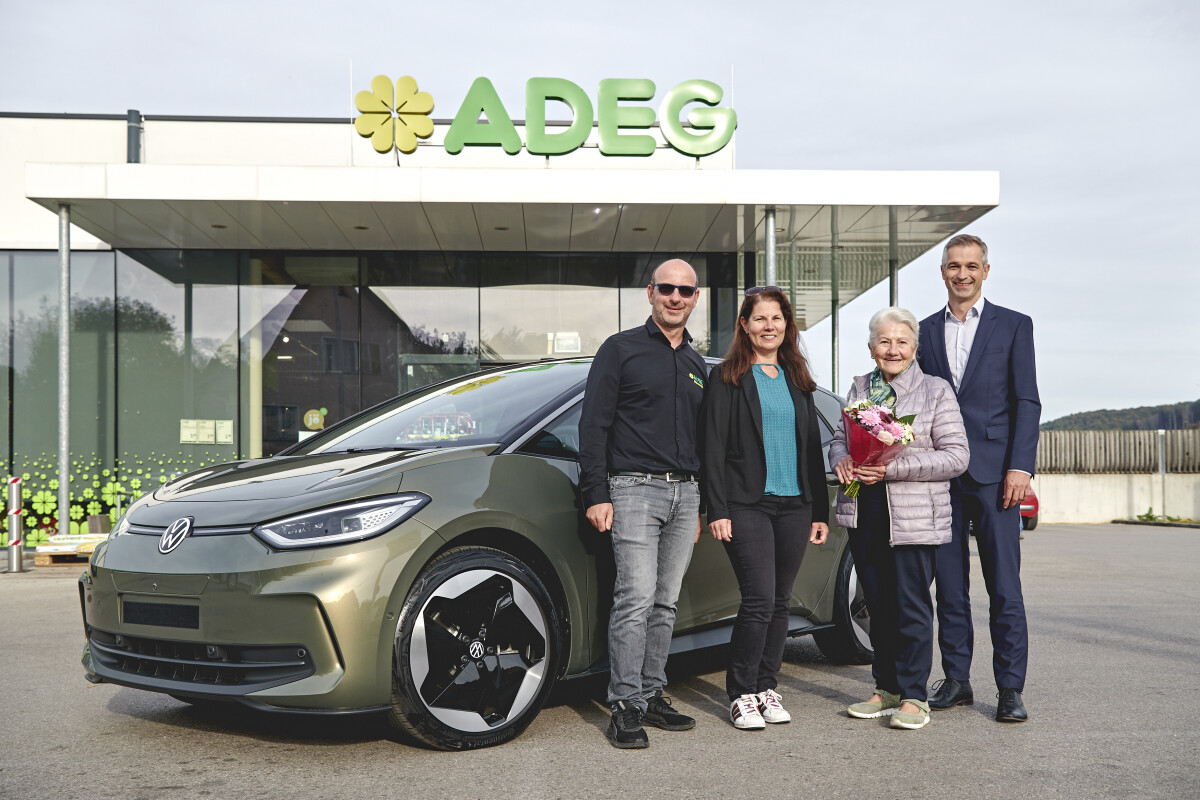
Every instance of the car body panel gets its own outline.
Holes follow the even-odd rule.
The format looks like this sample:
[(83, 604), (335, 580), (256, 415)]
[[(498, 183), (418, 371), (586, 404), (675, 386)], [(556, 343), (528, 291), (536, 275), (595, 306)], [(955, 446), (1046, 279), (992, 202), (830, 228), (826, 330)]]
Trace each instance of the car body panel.
[[(311, 655), (313, 674), (292, 682), (246, 691), (179, 683), (109, 670), (85, 653), (85, 668), (99, 679), (186, 695), (222, 694), (259, 702), (266, 708), (337, 711), (386, 708), (391, 698), (393, 645), (405, 601), (425, 566), (449, 548), (465, 544), (512, 549), (529, 560), (562, 606), (564, 643), (559, 674), (570, 677), (606, 667), (607, 624), (614, 573), (609, 536), (595, 531), (582, 513), (578, 461), (521, 450), (540, 427), (577, 409), (583, 390), (582, 378), (564, 390), (560, 379), (541, 407), (528, 410), (524, 428), (514, 428), (495, 441), (458, 446), (452, 441), (428, 442), (418, 450), (293, 454), (202, 469), (137, 500), (109, 539), (97, 548), (80, 585), (85, 625), (108, 634), (205, 645), (302, 645)], [(399, 492), (427, 494), (431, 501), (391, 530), (361, 541), (280, 551), (249, 532), (254, 525), (309, 511)], [(705, 530), (694, 550), (678, 603), (676, 636), (732, 624), (741, 597), (724, 547)], [(834, 527), (825, 546), (809, 546), (793, 595), (793, 613), (821, 627), (832, 620), (835, 581), (847, 534)], [(122, 617), (125, 602), (199, 608), (196, 628), (133, 624)], [(171, 552), (161, 554), (156, 531), (183, 517), (193, 517), (196, 530)], [(495, 376), (446, 383), (478, 411), (485, 388), (506, 385)], [(529, 374), (555, 368), (553, 364), (517, 370), (528, 387)], [(342, 440), (341, 424), (326, 437), (331, 442)]]

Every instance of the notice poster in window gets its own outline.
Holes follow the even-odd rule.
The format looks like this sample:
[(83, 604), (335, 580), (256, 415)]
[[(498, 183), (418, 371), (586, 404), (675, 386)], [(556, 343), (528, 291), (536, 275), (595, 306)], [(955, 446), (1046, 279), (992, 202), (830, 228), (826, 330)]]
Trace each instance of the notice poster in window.
[(233, 420), (215, 420), (215, 430), (216, 444), (233, 444)]
[(190, 419), (180, 419), (180, 444), (198, 444), (198, 431), (197, 426), (198, 420)]
[(216, 440), (215, 435), (215, 420), (196, 420), (197, 428), (197, 444), (215, 444)]

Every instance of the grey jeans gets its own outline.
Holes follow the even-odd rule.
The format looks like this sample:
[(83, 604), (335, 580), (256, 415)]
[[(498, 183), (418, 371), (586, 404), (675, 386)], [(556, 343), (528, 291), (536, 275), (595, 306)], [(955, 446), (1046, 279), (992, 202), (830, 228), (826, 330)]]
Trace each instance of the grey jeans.
[(607, 697), (611, 706), (618, 701), (646, 710), (647, 700), (666, 686), (665, 667), (669, 650), (682, 580), (691, 558), (699, 512), (699, 490), (696, 482), (673, 482), (645, 477), (610, 476), (609, 491), (613, 506), (612, 543), (616, 572), (613, 604), (609, 624), (609, 653), (611, 674)]

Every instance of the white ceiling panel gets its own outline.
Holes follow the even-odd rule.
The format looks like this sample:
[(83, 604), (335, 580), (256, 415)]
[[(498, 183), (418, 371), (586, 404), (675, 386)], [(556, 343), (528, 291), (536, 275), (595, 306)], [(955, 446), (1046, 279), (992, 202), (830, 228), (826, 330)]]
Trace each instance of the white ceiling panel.
[(446, 250), (460, 250), (477, 251), (482, 249), (482, 241), (472, 206), (466, 203), (424, 203), (424, 209), (441, 249)]
[(168, 205), (177, 213), (215, 242), (217, 247), (232, 249), (262, 249), (266, 246), (218, 203), (214, 201), (204, 201), (182, 202), (166, 201)]
[(354, 249), (359, 250), (390, 250), (397, 249), (387, 230), (375, 212), (372, 203), (356, 201), (344, 203), (327, 202), (323, 204), (325, 210)]
[(524, 214), (527, 245), (530, 251), (563, 252), (569, 250), (572, 209), (571, 205), (549, 204), (524, 204)]
[(381, 203), (374, 203), (374, 210), (398, 250), (439, 250), (438, 241), (422, 206), (417, 203)]
[(710, 226), (722, 207), (718, 205), (690, 205), (676, 204), (671, 207), (670, 214), (664, 225), (662, 234), (656, 246), (656, 252), (696, 252), (704, 239)]
[(185, 248), (211, 248), (217, 246), (215, 241), (207, 236), (166, 203), (156, 200), (118, 200), (113, 203), (167, 241), (174, 247)]
[(522, 206), (514, 204), (488, 203), (475, 203), (473, 207), (484, 251), (522, 251), (526, 249), (524, 216)]
[(272, 209), (307, 243), (309, 249), (350, 249), (350, 243), (340, 230), (321, 203), (315, 202), (278, 201), (269, 203)]
[(618, 222), (614, 250), (620, 252), (653, 252), (660, 237), (662, 229), (671, 211), (671, 206), (660, 204), (624, 204)]
[(575, 252), (611, 252), (621, 212), (619, 205), (583, 204), (575, 204), (572, 209), (570, 240), (570, 251)]
[(244, 228), (251, 237), (260, 242), (265, 249), (306, 249), (308, 246), (305, 241), (269, 204), (252, 201), (220, 201), (218, 205)]
[(697, 249), (701, 252), (730, 252), (736, 249), (738, 236), (738, 206), (728, 205), (721, 207)]

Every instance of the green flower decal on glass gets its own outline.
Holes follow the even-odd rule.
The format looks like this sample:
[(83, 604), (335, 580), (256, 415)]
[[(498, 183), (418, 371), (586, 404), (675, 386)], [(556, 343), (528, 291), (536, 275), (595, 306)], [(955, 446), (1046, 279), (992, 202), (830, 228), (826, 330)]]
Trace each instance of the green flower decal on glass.
[(94, 515), (99, 514), (102, 508), (101, 504), (96, 501), (88, 502), (87, 511), (89, 515)]
[(53, 512), (57, 507), (57, 500), (54, 494), (48, 491), (40, 491), (35, 494), (32, 501), (32, 506), (35, 512), (40, 515), (47, 515)]
[(79, 504), (71, 504), (69, 512), (69, 515), (72, 520), (80, 520), (84, 515), (84, 509)]
[(391, 80), (386, 76), (380, 75), (371, 80), (371, 91), (360, 91), (355, 98), (355, 105), (361, 113), (354, 121), (355, 130), (362, 136), (370, 139), (376, 152), (389, 153), (394, 146), (404, 153), (413, 153), (417, 146), (417, 138), (428, 139), (435, 128), (429, 115), (433, 109), (433, 98), (429, 93), (418, 91), (417, 81), (410, 76), (404, 76), (396, 81), (394, 89)]
[(101, 495), (102, 502), (113, 506), (124, 492), (124, 488), (119, 482), (111, 481), (104, 486)]

